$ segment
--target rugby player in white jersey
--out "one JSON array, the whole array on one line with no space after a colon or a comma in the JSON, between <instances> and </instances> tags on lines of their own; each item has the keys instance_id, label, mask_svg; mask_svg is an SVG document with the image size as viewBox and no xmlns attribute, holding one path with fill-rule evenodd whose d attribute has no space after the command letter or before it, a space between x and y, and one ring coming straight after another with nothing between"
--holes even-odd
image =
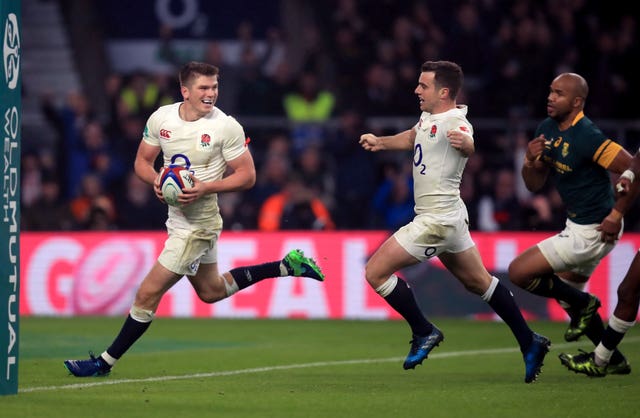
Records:
<instances>
[{"instance_id":1,"label":"rugby player in white jersey","mask_svg":"<svg viewBox=\"0 0 640 418\"><path fill-rule=\"evenodd\" d=\"M237 121L215 106L218 95L218 67L204 63L190 62L182 67L179 73L180 88L184 101L160 107L148 119L134 164L136 175L152 186L158 198L162 199L158 172L153 164L161 151L166 166L175 154L182 154L190 160L194 185L179 196L180 207L169 206L167 225L168 238L159 257L138 288L132 307L119 333L111 345L97 358L91 353L87 360L66 360L63 365L76 377L101 376L108 374L115 363L149 327L162 297L173 285L186 276L200 299L207 303L214 303L266 278L290 276L308 277L320 281L325 277L314 261L299 250L290 251L283 259L259 265L236 268L219 275L217 263L217 244L223 224L217 202L217 193L249 189L254 185L256 176L254 164L243 129Z\"/></svg>"},{"instance_id":2,"label":"rugby player in white jersey","mask_svg":"<svg viewBox=\"0 0 640 418\"><path fill-rule=\"evenodd\" d=\"M445 61L428 61L422 65L417 86L415 90L422 113L417 124L412 128L391 136L379 136L369 133L361 135L360 143L365 150L376 152L386 150L413 150L413 167L415 214L413 221L398 230L381 245L366 264L366 280L409 324L413 334L409 353L403 365L404 369L412 369L426 358L433 348L443 341L444 335L421 311L407 283L395 274L400 269L437 257L444 265L469 291L478 295L508 324L517 340L525 363L525 383L536 381L550 344L549 339L532 331L525 321L509 290L486 270L469 232L467 208L460 197L459 189L463 171L469 156L474 152L473 128L466 118L467 106L456 104L456 97L463 85L463 71L456 63Z\"/></svg>"}]
</instances>

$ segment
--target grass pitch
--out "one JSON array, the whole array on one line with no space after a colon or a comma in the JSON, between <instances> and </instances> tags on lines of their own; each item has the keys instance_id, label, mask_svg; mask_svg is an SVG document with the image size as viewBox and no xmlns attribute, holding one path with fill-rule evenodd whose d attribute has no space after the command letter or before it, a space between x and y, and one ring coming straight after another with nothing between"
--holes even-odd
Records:
<instances>
[{"instance_id":1,"label":"grass pitch","mask_svg":"<svg viewBox=\"0 0 640 418\"><path fill-rule=\"evenodd\" d=\"M99 354L112 341L124 318L49 318L27 317L21 319L19 379L19 394L0 397L0 417L70 418L253 417L430 417L636 417L640 415L640 334L634 327L620 346L633 366L631 375L592 378L568 372L556 358L561 351L575 353L580 348L591 351L593 346L585 340L567 344L562 339L565 323L531 322L533 329L551 338L552 347L538 382L525 384L522 357L507 326L501 323L446 319L434 319L445 335L445 341L415 370L404 371L401 364L409 348L410 330L403 321L243 320L157 318L149 330L116 366L109 377L80 379L69 376L62 363L65 358L86 358L89 348Z\"/></svg>"}]
</instances>

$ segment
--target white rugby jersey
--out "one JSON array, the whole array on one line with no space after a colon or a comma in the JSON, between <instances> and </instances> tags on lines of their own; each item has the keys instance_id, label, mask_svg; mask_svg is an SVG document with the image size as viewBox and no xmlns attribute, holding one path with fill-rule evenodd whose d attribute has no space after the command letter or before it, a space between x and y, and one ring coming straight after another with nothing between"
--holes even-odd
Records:
<instances>
[{"instance_id":1,"label":"white rugby jersey","mask_svg":"<svg viewBox=\"0 0 640 418\"><path fill-rule=\"evenodd\" d=\"M222 178L227 166L226 162L239 157L246 149L246 137L243 129L236 119L226 114L216 107L206 116L191 122L182 120L179 115L179 108L182 102L160 107L148 119L142 139L152 146L160 146L163 154L164 166L169 166L173 155L178 154L186 155L190 161L195 177L202 181L218 180ZM182 208L169 206L169 220L183 227L204 226L212 226L218 229L222 227L217 200L217 194L209 194ZM179 158L174 162L182 164L184 159Z\"/></svg>"},{"instance_id":2,"label":"white rugby jersey","mask_svg":"<svg viewBox=\"0 0 640 418\"><path fill-rule=\"evenodd\" d=\"M466 118L467 106L459 105L455 108L439 114L422 113L419 121L413 128L417 134L414 143L414 165L413 170L415 209L416 214L431 213L447 213L460 202L460 184L464 168L468 159L458 150L451 146L445 133L450 130L458 130L473 137L473 128Z\"/></svg>"}]
</instances>

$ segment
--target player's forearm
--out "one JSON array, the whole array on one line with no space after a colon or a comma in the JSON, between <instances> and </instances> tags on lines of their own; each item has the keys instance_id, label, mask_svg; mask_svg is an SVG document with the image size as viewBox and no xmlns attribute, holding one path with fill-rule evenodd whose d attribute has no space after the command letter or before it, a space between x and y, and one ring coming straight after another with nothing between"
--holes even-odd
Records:
<instances>
[{"instance_id":1,"label":"player's forearm","mask_svg":"<svg viewBox=\"0 0 640 418\"><path fill-rule=\"evenodd\" d=\"M158 173L155 169L152 164L144 160L136 159L134 163L134 170L137 176L141 179L148 184L153 184L155 180L158 175Z\"/></svg>"},{"instance_id":2,"label":"player's forearm","mask_svg":"<svg viewBox=\"0 0 640 418\"><path fill-rule=\"evenodd\" d=\"M414 145L414 135L412 135L413 130L409 130L390 136L378 137L384 149L389 150L412 150Z\"/></svg>"},{"instance_id":3,"label":"player's forearm","mask_svg":"<svg viewBox=\"0 0 640 418\"><path fill-rule=\"evenodd\" d=\"M640 149L634 156L628 169L623 172L621 176L627 179L630 183L629 192L618 197L612 210L621 214L621 217L626 214L640 193Z\"/></svg>"},{"instance_id":4,"label":"player's forearm","mask_svg":"<svg viewBox=\"0 0 640 418\"><path fill-rule=\"evenodd\" d=\"M540 190L544 185L546 181L548 174L548 167L544 165L545 164L538 160L532 161L525 159L521 172L525 185L530 192L536 192Z\"/></svg>"},{"instance_id":5,"label":"player's forearm","mask_svg":"<svg viewBox=\"0 0 640 418\"><path fill-rule=\"evenodd\" d=\"M210 193L216 193L238 191L249 189L255 184L256 178L255 170L239 170L222 179L206 182L207 190Z\"/></svg>"},{"instance_id":6,"label":"player's forearm","mask_svg":"<svg viewBox=\"0 0 640 418\"><path fill-rule=\"evenodd\" d=\"M616 211L621 214L621 217L625 215L631 207L636 199L640 193L640 182L636 177L636 181L632 183L628 193L621 196L616 200L612 213Z\"/></svg>"}]
</instances>

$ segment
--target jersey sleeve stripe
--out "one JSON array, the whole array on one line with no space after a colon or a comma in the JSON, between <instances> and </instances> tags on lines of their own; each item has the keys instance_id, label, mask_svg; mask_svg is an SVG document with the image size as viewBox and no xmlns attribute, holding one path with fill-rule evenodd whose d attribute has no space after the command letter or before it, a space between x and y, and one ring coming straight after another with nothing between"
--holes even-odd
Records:
<instances>
[{"instance_id":1,"label":"jersey sleeve stripe","mask_svg":"<svg viewBox=\"0 0 640 418\"><path fill-rule=\"evenodd\" d=\"M608 168L622 147L614 141L607 139L596 151L593 156L593 161L605 168Z\"/></svg>"}]
</instances>

